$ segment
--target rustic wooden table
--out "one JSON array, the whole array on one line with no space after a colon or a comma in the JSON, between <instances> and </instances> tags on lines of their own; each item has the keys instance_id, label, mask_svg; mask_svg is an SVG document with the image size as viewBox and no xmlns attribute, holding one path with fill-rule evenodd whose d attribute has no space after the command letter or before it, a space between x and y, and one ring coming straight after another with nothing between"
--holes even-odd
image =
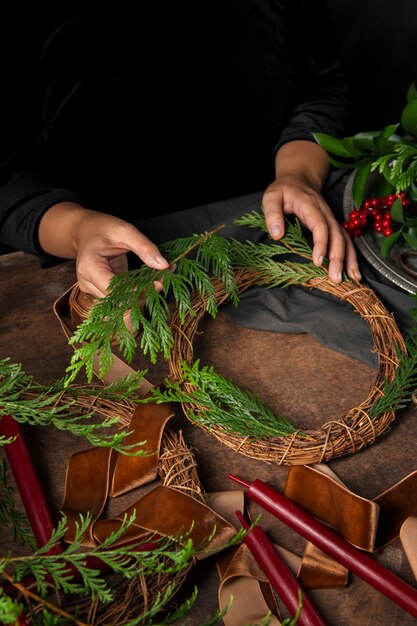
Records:
<instances>
[{"instance_id":1,"label":"rustic wooden table","mask_svg":"<svg viewBox=\"0 0 417 626\"><path fill-rule=\"evenodd\" d=\"M326 348L308 335L288 335L248 330L237 326L220 313L216 320L203 323L195 348L203 363L210 363L241 386L255 392L273 409L288 415L298 425L306 424L318 426L327 420L342 415L365 397L374 378L375 370L357 361ZM0 256L1 297L0 304L1 355L21 364L40 383L63 375L71 353L52 309L52 302L76 281L74 263L68 262L43 270L35 257L19 252ZM381 437L371 446L353 455L331 461L329 465L352 490L367 498L373 498L417 468L416 454L417 436L415 408L411 407L398 415L389 432ZM219 491L237 488L226 476L230 472L249 480L260 478L279 490L284 484L288 468L250 459L232 451L189 422L180 414L175 418L177 426L183 430L185 440L195 451L201 481L206 491ZM347 588L310 591L310 596L329 626L363 626L371 624L405 626L415 624L415 619L356 576L351 575ZM37 428L31 430L27 442L53 512L57 516L62 502L65 465L64 461L81 443L60 432ZM189 617L189 625L200 625L217 607L218 580L214 560L210 557L196 566L192 578L180 592L185 595L196 583L199 588L198 600ZM376 559L410 583L417 586L398 539L375 555ZM301 555L305 544L303 539L264 513L262 524L276 542ZM159 384L168 370L163 363L149 369L148 379ZM144 365L139 355L137 365ZM253 506L253 514L261 512Z\"/></svg>"}]
</instances>

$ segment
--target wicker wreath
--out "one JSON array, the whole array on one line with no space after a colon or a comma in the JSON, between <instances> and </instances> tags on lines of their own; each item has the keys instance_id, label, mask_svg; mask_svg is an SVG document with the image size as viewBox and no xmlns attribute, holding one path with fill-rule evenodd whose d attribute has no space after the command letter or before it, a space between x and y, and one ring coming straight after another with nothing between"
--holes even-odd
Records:
<instances>
[{"instance_id":1,"label":"wicker wreath","mask_svg":"<svg viewBox=\"0 0 417 626\"><path fill-rule=\"evenodd\" d=\"M187 567L180 571L174 572L157 573L151 576L139 575L130 580L124 579L120 581L116 575L113 589L115 597L114 601L109 605L104 605L96 601L91 602L84 608L88 623L96 625L119 626L127 623L147 611L155 602L158 595L163 596L172 585L175 594L186 579L193 565L191 562ZM162 438L158 468L158 475L163 485L172 487L186 493L203 503L205 502L197 471L197 465L193 454L184 441L181 432L176 433L165 427Z\"/></svg>"},{"instance_id":2,"label":"wicker wreath","mask_svg":"<svg viewBox=\"0 0 417 626\"><path fill-rule=\"evenodd\" d=\"M118 575L110 575L108 581L114 593L114 601L110 604L102 604L96 600L77 598L75 609L74 602L66 604L65 599L62 606L69 614L76 610L78 617L82 616L90 624L112 626L119 626L128 623L144 613L154 604L159 595L163 596L171 588L174 594L184 582L193 566L191 561L182 571L161 572L146 576L139 575L129 580ZM183 439L182 432L174 432L166 426L162 434L157 473L162 484L184 492L199 501L205 503L202 487L198 476L197 465L194 455ZM104 398L87 395L79 395L74 403L81 412L89 412L94 405L96 418L104 419L117 416L121 427L128 427L135 404L125 400L118 402ZM72 397L63 394L57 402L69 401ZM35 612L42 609L42 605L31 606ZM168 561L160 565L169 565Z\"/></svg>"},{"instance_id":3,"label":"wicker wreath","mask_svg":"<svg viewBox=\"0 0 417 626\"><path fill-rule=\"evenodd\" d=\"M184 404L183 409L186 416L230 448L249 457L278 464L307 464L324 462L332 458L354 453L360 449L373 443L378 435L384 433L395 416L393 410L371 418L369 412L376 400L381 397L385 379L391 381L400 360L395 349L395 344L401 352L407 353L405 343L392 314L389 313L372 290L359 282L349 281L335 284L326 277L317 277L303 283L299 283L301 287L318 289L350 304L359 315L369 323L373 338L374 350L378 356L378 370L375 381L367 397L360 405L353 408L342 418L324 423L319 430L300 430L287 437L270 437L262 440L231 434L219 425L201 425L189 416L189 413L198 414L201 409L198 405ZM173 315L171 326L174 337L174 344L169 365L171 378L176 381L182 381L181 363L185 361L190 366L193 361L193 341L200 321L205 313L206 301L197 294L193 300L193 307L196 312L195 316L189 314L182 324L177 313ZM241 270L236 277L239 294L248 287L260 283L259 274L246 270ZM218 306L229 300L222 284L215 282ZM183 381L182 385L185 391L191 391L193 386Z\"/></svg>"}]
</instances>

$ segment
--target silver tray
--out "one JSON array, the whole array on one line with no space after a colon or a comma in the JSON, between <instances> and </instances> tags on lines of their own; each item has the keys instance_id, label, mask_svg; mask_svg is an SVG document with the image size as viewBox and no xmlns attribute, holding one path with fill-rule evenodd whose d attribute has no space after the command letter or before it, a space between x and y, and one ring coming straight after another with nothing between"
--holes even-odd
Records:
<instances>
[{"instance_id":1,"label":"silver tray","mask_svg":"<svg viewBox=\"0 0 417 626\"><path fill-rule=\"evenodd\" d=\"M394 245L388 258L382 258L375 235L371 232L369 232L354 238L355 243L362 254L372 267L393 283L410 293L414 293L417 289L417 278L413 278L410 274L403 270L399 263L399 259L402 254L411 250L411 248L405 245L397 244ZM343 207L345 219L348 220L348 213L353 210L352 190L353 180L353 172L347 182L344 193L343 202ZM417 274L417 254L413 263L409 262L410 269Z\"/></svg>"}]
</instances>

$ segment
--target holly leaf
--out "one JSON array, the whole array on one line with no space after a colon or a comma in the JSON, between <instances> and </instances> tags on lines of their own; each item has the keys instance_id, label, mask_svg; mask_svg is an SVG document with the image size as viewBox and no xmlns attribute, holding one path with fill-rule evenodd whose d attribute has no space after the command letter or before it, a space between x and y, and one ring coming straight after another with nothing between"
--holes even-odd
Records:
<instances>
[{"instance_id":1,"label":"holly leaf","mask_svg":"<svg viewBox=\"0 0 417 626\"><path fill-rule=\"evenodd\" d=\"M365 151L354 143L353 137L345 137L342 139L342 143L348 152L356 158L366 155L366 151Z\"/></svg>"},{"instance_id":2,"label":"holly leaf","mask_svg":"<svg viewBox=\"0 0 417 626\"><path fill-rule=\"evenodd\" d=\"M325 133L313 133L313 135L318 144L322 147L327 151L337 156L352 159L353 156L351 152L347 150L343 143L343 140L339 139Z\"/></svg>"},{"instance_id":3,"label":"holly leaf","mask_svg":"<svg viewBox=\"0 0 417 626\"><path fill-rule=\"evenodd\" d=\"M416 85L414 80L409 87L407 91L407 102L411 102L412 100L417 99L417 90Z\"/></svg>"},{"instance_id":4,"label":"holly leaf","mask_svg":"<svg viewBox=\"0 0 417 626\"><path fill-rule=\"evenodd\" d=\"M401 119L401 125L405 132L414 137L417 137L417 99L412 99L405 107L402 112Z\"/></svg>"},{"instance_id":5,"label":"holly leaf","mask_svg":"<svg viewBox=\"0 0 417 626\"><path fill-rule=\"evenodd\" d=\"M402 229L399 229L399 230L388 236L384 238L382 242L380 247L381 253L382 256L386 258L389 257L391 250L402 232Z\"/></svg>"},{"instance_id":6,"label":"holly leaf","mask_svg":"<svg viewBox=\"0 0 417 626\"><path fill-rule=\"evenodd\" d=\"M384 151L388 144L390 139L395 133L399 125L398 123L396 124L390 125L384 128L374 139L375 146L382 152Z\"/></svg>"},{"instance_id":7,"label":"holly leaf","mask_svg":"<svg viewBox=\"0 0 417 626\"><path fill-rule=\"evenodd\" d=\"M375 197L385 197L390 194L394 193L395 189L393 185L389 182L381 175L378 174L376 178L372 183L372 190Z\"/></svg>"},{"instance_id":8,"label":"holly leaf","mask_svg":"<svg viewBox=\"0 0 417 626\"><path fill-rule=\"evenodd\" d=\"M414 231L414 233L410 233L410 229L411 230L410 228L408 232L405 231L402 233L405 241L407 242L410 247L416 250L417 250L417 236Z\"/></svg>"},{"instance_id":9,"label":"holly leaf","mask_svg":"<svg viewBox=\"0 0 417 626\"><path fill-rule=\"evenodd\" d=\"M355 134L352 138L352 141L354 146L360 149L368 151L374 151L375 146L374 142L374 138L380 135L380 131L366 131Z\"/></svg>"},{"instance_id":10,"label":"holly leaf","mask_svg":"<svg viewBox=\"0 0 417 626\"><path fill-rule=\"evenodd\" d=\"M352 187L352 195L353 203L355 208L359 208L361 205L365 197L365 193L371 168L371 162L369 162L364 164L364 165L357 169L354 179Z\"/></svg>"},{"instance_id":11,"label":"holly leaf","mask_svg":"<svg viewBox=\"0 0 417 626\"><path fill-rule=\"evenodd\" d=\"M401 198L397 198L393 204L391 208L391 216L394 221L398 223L404 223L404 215L403 208L401 200Z\"/></svg>"}]
</instances>

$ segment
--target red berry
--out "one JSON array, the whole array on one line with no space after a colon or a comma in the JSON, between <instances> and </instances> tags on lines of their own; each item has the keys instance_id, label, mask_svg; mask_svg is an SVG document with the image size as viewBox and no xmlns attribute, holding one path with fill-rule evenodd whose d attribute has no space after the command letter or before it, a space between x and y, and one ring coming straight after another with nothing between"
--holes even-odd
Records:
<instances>
[{"instance_id":1,"label":"red berry","mask_svg":"<svg viewBox=\"0 0 417 626\"><path fill-rule=\"evenodd\" d=\"M392 220L390 219L383 219L381 222L383 228L390 228L392 223Z\"/></svg>"},{"instance_id":2,"label":"red berry","mask_svg":"<svg viewBox=\"0 0 417 626\"><path fill-rule=\"evenodd\" d=\"M370 209L371 207L371 201L369 200L365 200L362 205L363 208L366 209Z\"/></svg>"},{"instance_id":3,"label":"red berry","mask_svg":"<svg viewBox=\"0 0 417 626\"><path fill-rule=\"evenodd\" d=\"M384 213L383 217L384 221L386 219L392 220L392 217L390 212L385 212L387 213Z\"/></svg>"},{"instance_id":4,"label":"red berry","mask_svg":"<svg viewBox=\"0 0 417 626\"><path fill-rule=\"evenodd\" d=\"M391 227L388 227L383 230L383 232L384 236L388 237L388 236L392 235L394 231L393 230Z\"/></svg>"},{"instance_id":5,"label":"red berry","mask_svg":"<svg viewBox=\"0 0 417 626\"><path fill-rule=\"evenodd\" d=\"M349 213L349 220L352 221L358 219L359 212L356 210L354 210Z\"/></svg>"},{"instance_id":6,"label":"red berry","mask_svg":"<svg viewBox=\"0 0 417 626\"><path fill-rule=\"evenodd\" d=\"M379 233L383 232L383 230L384 230L381 222L375 222L374 226L374 230Z\"/></svg>"},{"instance_id":7,"label":"red berry","mask_svg":"<svg viewBox=\"0 0 417 626\"><path fill-rule=\"evenodd\" d=\"M353 231L353 235L355 236L359 236L362 235L362 231L361 229L357 229Z\"/></svg>"},{"instance_id":8,"label":"red berry","mask_svg":"<svg viewBox=\"0 0 417 626\"><path fill-rule=\"evenodd\" d=\"M383 220L383 217L381 213L377 212L376 212L374 216L374 219L376 223Z\"/></svg>"},{"instance_id":9,"label":"red berry","mask_svg":"<svg viewBox=\"0 0 417 626\"><path fill-rule=\"evenodd\" d=\"M368 210L362 209L358 212L358 218L361 220L365 219L366 220L368 214Z\"/></svg>"},{"instance_id":10,"label":"red berry","mask_svg":"<svg viewBox=\"0 0 417 626\"><path fill-rule=\"evenodd\" d=\"M391 194L389 196L388 194L387 200L391 202L392 204L395 201L396 197L395 195Z\"/></svg>"},{"instance_id":11,"label":"red berry","mask_svg":"<svg viewBox=\"0 0 417 626\"><path fill-rule=\"evenodd\" d=\"M379 206L380 202L378 198L373 198L371 201L371 206L376 208L377 207Z\"/></svg>"}]
</instances>

